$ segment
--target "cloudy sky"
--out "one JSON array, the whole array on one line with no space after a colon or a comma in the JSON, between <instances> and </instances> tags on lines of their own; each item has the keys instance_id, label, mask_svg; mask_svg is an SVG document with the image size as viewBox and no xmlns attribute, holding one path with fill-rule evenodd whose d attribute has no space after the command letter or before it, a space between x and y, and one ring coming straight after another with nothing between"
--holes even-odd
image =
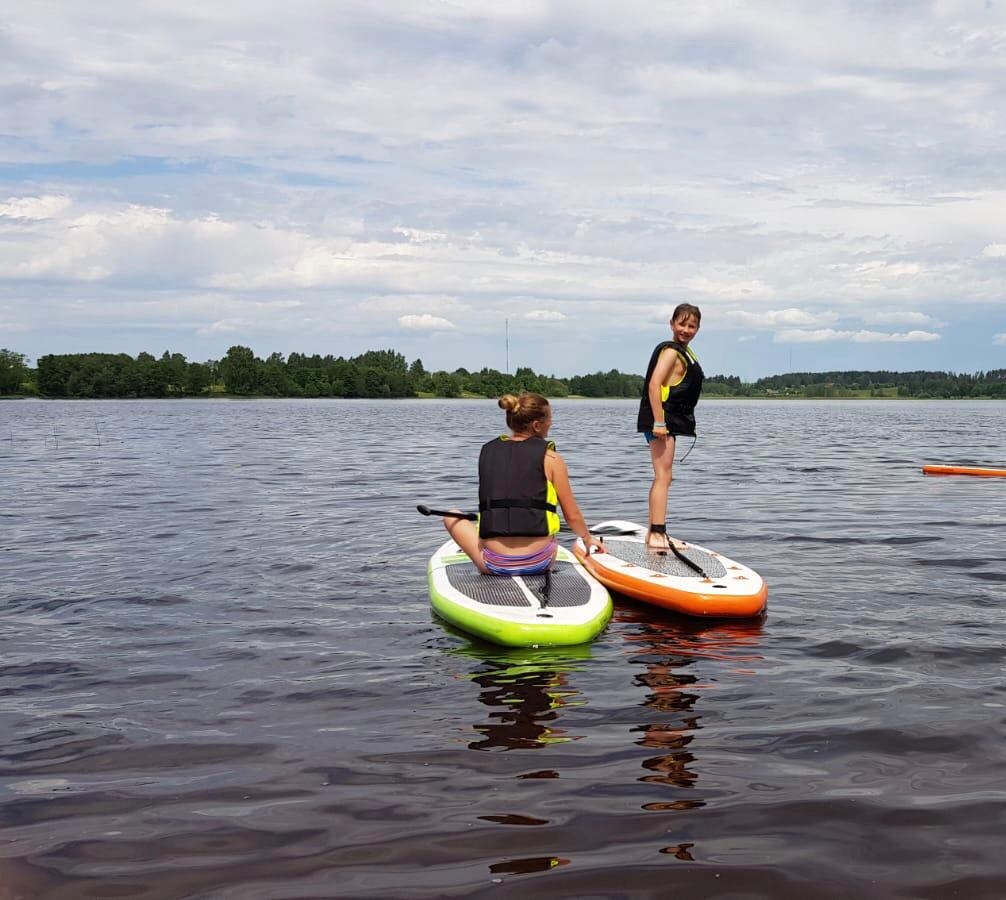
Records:
<instances>
[{"instance_id":1,"label":"cloudy sky","mask_svg":"<svg viewBox=\"0 0 1006 900\"><path fill-rule=\"evenodd\" d=\"M754 378L781 372L862 369L978 371L1006 367L1006 0L724 1L468 0L100 0L35 0L6 8L0 36L0 345L29 356L69 352L179 352L196 361L220 358L236 343L263 355L295 352L346 355L391 348L434 369L529 366L540 372L569 375L612 369L640 373L676 302L691 301L703 310L703 329L693 344L707 372Z\"/></svg>"}]
</instances>

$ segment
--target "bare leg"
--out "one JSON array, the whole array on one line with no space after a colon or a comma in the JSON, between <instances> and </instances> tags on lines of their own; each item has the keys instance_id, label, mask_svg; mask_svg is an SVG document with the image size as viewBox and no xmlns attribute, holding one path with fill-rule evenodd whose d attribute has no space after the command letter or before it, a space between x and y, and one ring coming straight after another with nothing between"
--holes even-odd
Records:
<instances>
[{"instance_id":1,"label":"bare leg","mask_svg":"<svg viewBox=\"0 0 1006 900\"><path fill-rule=\"evenodd\" d=\"M483 561L481 550L481 544L476 523L468 519L449 517L444 517L443 521L446 529L453 539L470 558L480 571L488 574Z\"/></svg>"},{"instance_id":2,"label":"bare leg","mask_svg":"<svg viewBox=\"0 0 1006 900\"><path fill-rule=\"evenodd\" d=\"M668 493L672 479L672 471L676 442L674 436L669 436L665 439L655 438L649 445L654 476L649 495L649 523L660 524L666 521ZM646 543L647 547L658 549L669 549L669 539L663 534L653 534L648 531Z\"/></svg>"}]
</instances>

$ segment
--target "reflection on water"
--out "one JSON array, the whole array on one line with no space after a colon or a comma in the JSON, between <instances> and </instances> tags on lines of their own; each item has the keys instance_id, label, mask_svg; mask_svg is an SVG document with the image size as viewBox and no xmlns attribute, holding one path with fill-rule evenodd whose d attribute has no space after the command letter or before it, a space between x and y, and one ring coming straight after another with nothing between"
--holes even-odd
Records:
<instances>
[{"instance_id":1,"label":"reflection on water","mask_svg":"<svg viewBox=\"0 0 1006 900\"><path fill-rule=\"evenodd\" d=\"M557 857L544 856L538 857L509 860L505 862L490 864L489 871L494 874L508 874L515 875L545 872L560 866L568 865L570 860Z\"/></svg>"},{"instance_id":2,"label":"reflection on water","mask_svg":"<svg viewBox=\"0 0 1006 900\"><path fill-rule=\"evenodd\" d=\"M641 765L649 773L639 778L642 783L666 786L672 796L644 803L641 808L650 811L680 811L705 807L706 801L695 793L695 787L700 777L696 754L690 748L701 725L702 714L694 708L704 691L716 688L716 681L705 681L694 670L698 662L705 660L731 664L727 671L735 676L752 674L751 670L732 664L752 662L760 658L756 651L763 630L764 618L739 621L707 621L665 616L646 608L625 606L616 612L617 622L633 626L623 634L630 663L642 667L633 674L633 683L648 689L642 705L661 714L660 720L645 722L632 730L640 736L635 744L661 752L644 760Z\"/></svg>"},{"instance_id":3,"label":"reflection on water","mask_svg":"<svg viewBox=\"0 0 1006 900\"><path fill-rule=\"evenodd\" d=\"M506 829L506 834L534 833L533 845L554 852L527 855L528 841L512 840L514 853L487 862L490 874L509 877L553 871L580 858L564 836L570 793L583 797L576 768L570 769L570 757L555 756L561 745L576 741L591 741L590 729L583 727L584 720L611 718L613 746L607 744L603 753L614 760L634 761L635 771L619 762L609 771L599 770L582 791L613 790L627 777L650 791L635 801L642 815L696 811L707 808L718 796L715 787L703 792L703 752L711 752L701 739L706 704L710 705L714 721L723 717L716 705L717 691L747 691L746 683L756 680L765 620L723 621L690 620L636 603L617 603L611 629L623 662L619 666L628 684L639 693L636 705L611 711L606 686L593 680L598 644L567 648L507 650L468 639L444 652L463 664L458 676L476 687L476 704L488 713L471 724L480 739L466 743L468 750L534 750L561 765L513 774L515 781L538 780L572 784L559 790L565 802L549 803L547 790L536 794L516 793L505 805L477 815L478 821ZM673 834L678 841L668 844L668 827L658 828L654 851L662 857L692 863L703 860L681 819L676 817ZM642 758L630 751L633 747L649 751Z\"/></svg>"},{"instance_id":4,"label":"reflection on water","mask_svg":"<svg viewBox=\"0 0 1006 900\"><path fill-rule=\"evenodd\" d=\"M482 687L478 700L495 711L489 714L489 722L475 725L475 730L483 735L483 740L471 742L468 747L475 750L504 749L532 749L573 739L557 724L560 708L576 696L576 691L566 689L566 674L545 668L519 666L515 667L493 668L472 676L472 680Z\"/></svg>"},{"instance_id":5,"label":"reflection on water","mask_svg":"<svg viewBox=\"0 0 1006 900\"><path fill-rule=\"evenodd\" d=\"M551 745L575 740L578 736L568 732L559 724L563 709L583 702L580 692L571 685L571 674L581 669L590 658L590 645L559 648L508 650L483 646L470 642L452 652L473 657L479 664L467 677L481 688L477 700L491 710L488 722L474 723L472 728L483 737L468 744L471 750L495 750L540 749ZM534 777L549 777L537 772Z\"/></svg>"}]
</instances>

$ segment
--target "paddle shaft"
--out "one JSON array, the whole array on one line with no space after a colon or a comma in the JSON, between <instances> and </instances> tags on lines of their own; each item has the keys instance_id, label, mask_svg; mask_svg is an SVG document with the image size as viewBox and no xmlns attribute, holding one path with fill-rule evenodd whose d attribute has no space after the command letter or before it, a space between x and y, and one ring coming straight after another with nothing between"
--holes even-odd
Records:
<instances>
[{"instance_id":1,"label":"paddle shaft","mask_svg":"<svg viewBox=\"0 0 1006 900\"><path fill-rule=\"evenodd\" d=\"M417 506L417 510L425 516L450 517L472 521L476 521L478 517L477 513L466 512L456 512L433 509L421 504Z\"/></svg>"},{"instance_id":2,"label":"paddle shaft","mask_svg":"<svg viewBox=\"0 0 1006 900\"><path fill-rule=\"evenodd\" d=\"M478 514L471 512L456 512L433 509L420 503L416 509L425 516L447 517L474 521L478 521ZM607 527L600 529L589 529L590 534L616 536L636 534L638 530L614 529ZM560 532L574 533L564 521L560 526Z\"/></svg>"}]
</instances>

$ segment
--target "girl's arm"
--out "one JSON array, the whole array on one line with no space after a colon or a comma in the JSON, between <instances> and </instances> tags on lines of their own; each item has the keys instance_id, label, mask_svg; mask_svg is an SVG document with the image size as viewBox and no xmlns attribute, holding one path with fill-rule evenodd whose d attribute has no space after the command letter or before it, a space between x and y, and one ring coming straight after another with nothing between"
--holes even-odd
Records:
<instances>
[{"instance_id":1,"label":"girl's arm","mask_svg":"<svg viewBox=\"0 0 1006 900\"><path fill-rule=\"evenodd\" d=\"M589 554L591 546L602 552L606 551L603 544L590 534L584 518L575 499L569 480L567 467L562 457L555 451L547 451L545 461L546 475L555 487L557 498L567 525L582 541Z\"/></svg>"}]
</instances>

